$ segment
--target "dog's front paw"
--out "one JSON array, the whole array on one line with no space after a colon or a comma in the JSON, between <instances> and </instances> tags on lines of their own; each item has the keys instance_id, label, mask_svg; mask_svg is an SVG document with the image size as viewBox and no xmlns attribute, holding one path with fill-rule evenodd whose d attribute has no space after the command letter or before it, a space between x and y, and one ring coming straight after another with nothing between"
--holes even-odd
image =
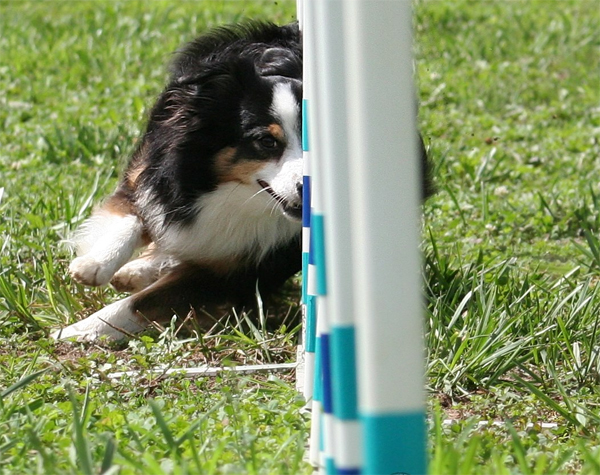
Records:
<instances>
[{"instance_id":1,"label":"dog's front paw","mask_svg":"<svg viewBox=\"0 0 600 475\"><path fill-rule=\"evenodd\" d=\"M69 273L73 279L82 284L92 286L99 286L107 284L110 280L114 273L114 270L109 266L104 263L98 261L92 257L86 255L76 258L72 261L69 267Z\"/></svg>"},{"instance_id":2,"label":"dog's front paw","mask_svg":"<svg viewBox=\"0 0 600 475\"><path fill-rule=\"evenodd\" d=\"M64 328L53 332L50 337L56 340L65 340L72 339L84 342L97 340L103 337L113 341L119 341L133 334L138 333L147 327L147 322L140 316L131 311L130 306L130 301L131 297L121 300L107 306L85 319L68 326Z\"/></svg>"},{"instance_id":3,"label":"dog's front paw","mask_svg":"<svg viewBox=\"0 0 600 475\"><path fill-rule=\"evenodd\" d=\"M100 338L101 334L99 332L88 329L89 328L83 328L77 324L82 322L78 322L67 327L55 331L50 334L50 338L57 340L73 340L81 342L90 342ZM124 334L120 337L123 338Z\"/></svg>"},{"instance_id":4,"label":"dog's front paw","mask_svg":"<svg viewBox=\"0 0 600 475\"><path fill-rule=\"evenodd\" d=\"M156 281L159 276L159 270L153 262L146 259L138 259L128 263L116 272L110 282L115 289L121 292L126 292L135 293L144 289Z\"/></svg>"}]
</instances>

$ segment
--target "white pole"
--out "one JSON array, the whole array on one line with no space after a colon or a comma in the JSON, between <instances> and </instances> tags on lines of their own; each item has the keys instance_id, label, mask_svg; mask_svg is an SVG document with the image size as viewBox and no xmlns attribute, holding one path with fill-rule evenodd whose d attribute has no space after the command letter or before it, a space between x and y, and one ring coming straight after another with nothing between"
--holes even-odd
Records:
<instances>
[{"instance_id":1,"label":"white pole","mask_svg":"<svg viewBox=\"0 0 600 475\"><path fill-rule=\"evenodd\" d=\"M317 92L319 127L322 138L319 142L320 179L319 183L323 197L327 285L326 311L329 324L330 342L331 390L333 416L331 420L332 430L328 432L333 446L332 455L336 473L349 474L359 474L361 462L360 424L358 420L353 295L352 283L351 228L347 133L344 38L343 33L343 2L339 0L322 0L317 2L315 23L317 63Z\"/></svg>"},{"instance_id":2,"label":"white pole","mask_svg":"<svg viewBox=\"0 0 600 475\"><path fill-rule=\"evenodd\" d=\"M325 219L322 144L330 138L323 134L322 117L321 111L323 107L320 91L322 84L320 78L323 65L318 45L320 36L318 20L320 1L314 0L307 0L309 8L305 10L305 43L307 47L304 52L304 62L310 64L308 76L304 77L305 84L309 83L311 103L308 110L311 165L311 216L310 221L311 245L310 254L314 262L317 306L317 340L316 357L320 359L315 365L319 372L314 386L319 385L320 413L313 411L313 421L319 420L321 439L319 443L320 450L319 465L329 474L335 472L333 438L334 423L332 397L330 343L330 328L327 303L327 279L324 223ZM309 266L309 280L313 277ZM309 293L311 288L309 283Z\"/></svg>"},{"instance_id":3,"label":"white pole","mask_svg":"<svg viewBox=\"0 0 600 475\"><path fill-rule=\"evenodd\" d=\"M296 0L296 16L300 30L302 31L303 29L304 24L303 17L303 0Z\"/></svg>"},{"instance_id":4,"label":"white pole","mask_svg":"<svg viewBox=\"0 0 600 475\"><path fill-rule=\"evenodd\" d=\"M303 73L303 148L304 152L303 223L303 297L305 304L306 339L307 343L305 383L305 398L310 399L311 415L311 428L309 460L315 467L324 467L328 458L328 447L326 438L322 436L325 429L323 413L324 398L323 377L323 342L327 340L325 321L322 313L323 303L319 297L318 252L321 243L318 234L314 231L315 222L322 220L320 195L314 191L315 177L318 173L314 157L318 139L314 122L317 117L313 111L315 104L316 70L314 10L316 0L303 0Z\"/></svg>"},{"instance_id":5,"label":"white pole","mask_svg":"<svg viewBox=\"0 0 600 475\"><path fill-rule=\"evenodd\" d=\"M412 42L411 33L412 13L410 0L350 0L347 4L346 27L350 157L353 254L355 265L355 301L357 311L359 410L363 431L363 474L405 473L413 475L426 473L426 445L424 395L424 357L422 333L422 309L419 246L419 165L417 152L414 95L412 85Z\"/></svg>"},{"instance_id":6,"label":"white pole","mask_svg":"<svg viewBox=\"0 0 600 475\"><path fill-rule=\"evenodd\" d=\"M310 238L311 166L308 131L308 119L307 114L310 92L310 86L304 81L303 87L302 120L303 175L302 259L302 300L304 363L304 369L303 373L304 381L302 385L304 397L311 407L314 394L316 338L316 308L315 297L312 291L314 277L308 275L314 273L312 266L309 266L310 254ZM303 33L303 50L310 50L310 46L307 42L307 36L304 31L304 21L306 5L304 0L297 0L297 14L300 28ZM310 61L303 61L303 78L307 78L310 74Z\"/></svg>"}]
</instances>

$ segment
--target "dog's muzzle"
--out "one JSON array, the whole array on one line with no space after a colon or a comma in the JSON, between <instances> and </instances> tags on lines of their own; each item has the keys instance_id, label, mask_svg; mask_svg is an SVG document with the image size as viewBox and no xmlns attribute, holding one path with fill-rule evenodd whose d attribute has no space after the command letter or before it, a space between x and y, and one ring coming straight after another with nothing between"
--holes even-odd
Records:
<instances>
[{"instance_id":1,"label":"dog's muzzle","mask_svg":"<svg viewBox=\"0 0 600 475\"><path fill-rule=\"evenodd\" d=\"M281 207L285 216L293 220L300 221L302 220L302 183L297 184L296 188L298 197L297 196L297 201L291 202L285 198L276 193L268 183L259 179L257 181L259 185L269 193Z\"/></svg>"}]
</instances>

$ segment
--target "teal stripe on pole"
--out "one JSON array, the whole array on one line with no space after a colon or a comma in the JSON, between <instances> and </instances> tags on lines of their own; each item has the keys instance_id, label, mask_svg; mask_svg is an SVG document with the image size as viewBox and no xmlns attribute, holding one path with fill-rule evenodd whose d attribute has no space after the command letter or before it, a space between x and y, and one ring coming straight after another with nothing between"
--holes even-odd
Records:
<instances>
[{"instance_id":1,"label":"teal stripe on pole","mask_svg":"<svg viewBox=\"0 0 600 475\"><path fill-rule=\"evenodd\" d=\"M355 347L355 330L353 326L342 327L340 326L333 326L330 338L331 343L330 348L333 363L332 367L333 403L336 417L343 420L350 420L357 419L357 393Z\"/></svg>"},{"instance_id":2,"label":"teal stripe on pole","mask_svg":"<svg viewBox=\"0 0 600 475\"><path fill-rule=\"evenodd\" d=\"M363 414L360 421L363 425L364 455L365 474L390 474L394 473L413 474L423 474L427 472L426 462L423 456L423 448L426 442L426 419L424 410L414 413L405 413L401 415L373 415ZM390 472L390 467L396 467L394 472ZM404 428L399 432L398 427Z\"/></svg>"},{"instance_id":3,"label":"teal stripe on pole","mask_svg":"<svg viewBox=\"0 0 600 475\"><path fill-rule=\"evenodd\" d=\"M303 98L302 105L302 147L303 151L310 151L309 144L309 113L309 102L307 98Z\"/></svg>"},{"instance_id":4,"label":"teal stripe on pole","mask_svg":"<svg viewBox=\"0 0 600 475\"><path fill-rule=\"evenodd\" d=\"M305 351L312 353L316 351L316 296L307 296L306 309L307 316L305 324L306 326L306 330Z\"/></svg>"},{"instance_id":5,"label":"teal stripe on pole","mask_svg":"<svg viewBox=\"0 0 600 475\"><path fill-rule=\"evenodd\" d=\"M325 248L324 225L324 216L321 214L313 214L311 217L311 234L314 238L312 242L314 245L314 255L314 260L316 267L316 278L317 280L316 287L318 295L327 295Z\"/></svg>"},{"instance_id":6,"label":"teal stripe on pole","mask_svg":"<svg viewBox=\"0 0 600 475\"><path fill-rule=\"evenodd\" d=\"M302 281L301 300L303 304L307 304L307 286L305 277L308 272L309 256L309 252L302 252L302 274L303 278Z\"/></svg>"}]
</instances>

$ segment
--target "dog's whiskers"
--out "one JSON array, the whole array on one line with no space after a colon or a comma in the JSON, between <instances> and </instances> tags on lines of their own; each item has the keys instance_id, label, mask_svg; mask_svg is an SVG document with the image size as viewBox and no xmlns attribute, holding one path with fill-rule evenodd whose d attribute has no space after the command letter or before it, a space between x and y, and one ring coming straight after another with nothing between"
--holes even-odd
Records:
<instances>
[{"instance_id":1,"label":"dog's whiskers","mask_svg":"<svg viewBox=\"0 0 600 475\"><path fill-rule=\"evenodd\" d=\"M271 197L270 201L268 202L266 208L265 206L265 211L269 205L271 208L271 209L269 213L270 216L273 216L276 211L281 203L275 197Z\"/></svg>"},{"instance_id":2,"label":"dog's whiskers","mask_svg":"<svg viewBox=\"0 0 600 475\"><path fill-rule=\"evenodd\" d=\"M247 205L251 200L260 194L268 191L264 188L261 188L260 190L256 192L246 200L244 201L243 206Z\"/></svg>"}]
</instances>

